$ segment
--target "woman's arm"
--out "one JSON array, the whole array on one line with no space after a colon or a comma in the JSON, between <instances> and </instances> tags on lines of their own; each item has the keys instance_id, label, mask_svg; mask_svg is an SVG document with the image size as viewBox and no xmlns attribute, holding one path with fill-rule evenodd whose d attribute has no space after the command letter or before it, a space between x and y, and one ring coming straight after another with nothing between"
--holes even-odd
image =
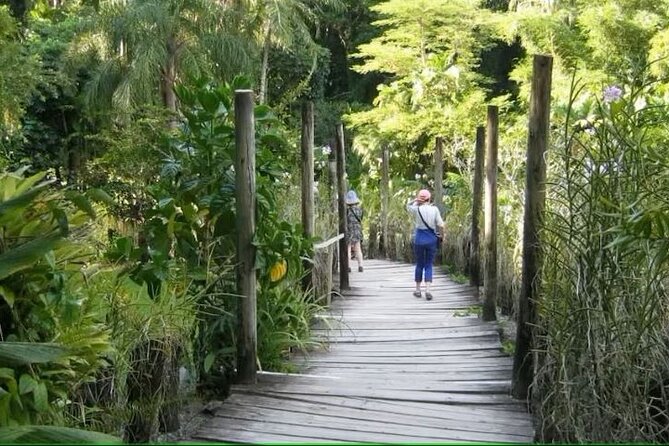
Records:
<instances>
[{"instance_id":1,"label":"woman's arm","mask_svg":"<svg viewBox=\"0 0 669 446\"><path fill-rule=\"evenodd\" d=\"M436 207L434 208L437 209L435 221L435 224L438 229L437 228L437 233L443 237L444 235L444 223L440 213Z\"/></svg>"}]
</instances>

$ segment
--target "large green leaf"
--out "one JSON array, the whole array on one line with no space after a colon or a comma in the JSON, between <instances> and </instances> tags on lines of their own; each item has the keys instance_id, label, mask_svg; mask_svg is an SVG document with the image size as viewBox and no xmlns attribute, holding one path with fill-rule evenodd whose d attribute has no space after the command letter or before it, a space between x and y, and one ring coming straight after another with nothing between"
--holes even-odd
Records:
<instances>
[{"instance_id":1,"label":"large green leaf","mask_svg":"<svg viewBox=\"0 0 669 446\"><path fill-rule=\"evenodd\" d=\"M0 364L5 365L25 365L37 363L45 363L57 360L64 356L69 352L66 348L60 345L51 343L17 342L0 342Z\"/></svg>"},{"instance_id":2,"label":"large green leaf","mask_svg":"<svg viewBox=\"0 0 669 446\"><path fill-rule=\"evenodd\" d=\"M115 203L114 199L105 191L101 189L97 188L92 188L87 190L85 194L89 198L94 201L104 203L108 205L114 205Z\"/></svg>"},{"instance_id":3,"label":"large green leaf","mask_svg":"<svg viewBox=\"0 0 669 446\"><path fill-rule=\"evenodd\" d=\"M0 281L17 272L32 266L38 261L47 253L55 248L63 237L57 236L35 239L24 244L0 254Z\"/></svg>"},{"instance_id":4,"label":"large green leaf","mask_svg":"<svg viewBox=\"0 0 669 446\"><path fill-rule=\"evenodd\" d=\"M89 200L86 196L74 191L69 191L65 193L65 197L77 206L81 210L88 214L92 219L96 219L96 213Z\"/></svg>"},{"instance_id":5,"label":"large green leaf","mask_svg":"<svg viewBox=\"0 0 669 446\"><path fill-rule=\"evenodd\" d=\"M6 201L0 202L0 215L6 215L13 210L17 208L25 207L31 202L51 184L50 180L49 182L44 182L29 190Z\"/></svg>"},{"instance_id":6,"label":"large green leaf","mask_svg":"<svg viewBox=\"0 0 669 446\"><path fill-rule=\"evenodd\" d=\"M47 426L39 426L23 426L0 428L0 444L120 444L123 442L119 438L101 433L70 428L65 427Z\"/></svg>"}]
</instances>

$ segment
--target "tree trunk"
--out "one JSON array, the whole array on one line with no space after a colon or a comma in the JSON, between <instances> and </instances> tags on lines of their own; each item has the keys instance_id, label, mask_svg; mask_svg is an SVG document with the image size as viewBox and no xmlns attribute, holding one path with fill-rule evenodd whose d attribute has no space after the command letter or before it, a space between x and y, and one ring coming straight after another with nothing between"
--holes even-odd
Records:
<instances>
[{"instance_id":1,"label":"tree trunk","mask_svg":"<svg viewBox=\"0 0 669 446\"><path fill-rule=\"evenodd\" d=\"M271 25L269 20L265 26L265 34L263 46L263 52L261 70L260 85L260 89L258 99L259 104L266 104L267 88L268 80L269 60L269 56L271 33Z\"/></svg>"},{"instance_id":2,"label":"tree trunk","mask_svg":"<svg viewBox=\"0 0 669 446\"><path fill-rule=\"evenodd\" d=\"M434 168L434 203L442 214L444 210L443 195L443 178L444 174L443 153L443 137L437 137L435 141Z\"/></svg>"},{"instance_id":3,"label":"tree trunk","mask_svg":"<svg viewBox=\"0 0 669 446\"><path fill-rule=\"evenodd\" d=\"M168 126L172 129L176 128L177 124L176 118L177 106L177 100L174 88L176 80L176 56L177 46L173 37L170 37L167 42L167 59L162 71L161 82L162 97L164 106L173 114L169 121Z\"/></svg>"},{"instance_id":4,"label":"tree trunk","mask_svg":"<svg viewBox=\"0 0 669 446\"><path fill-rule=\"evenodd\" d=\"M389 203L389 150L385 143L382 152L382 174L381 193L382 207L381 214L382 238L383 242L382 251L385 258L389 258L388 243L388 225Z\"/></svg>"}]
</instances>

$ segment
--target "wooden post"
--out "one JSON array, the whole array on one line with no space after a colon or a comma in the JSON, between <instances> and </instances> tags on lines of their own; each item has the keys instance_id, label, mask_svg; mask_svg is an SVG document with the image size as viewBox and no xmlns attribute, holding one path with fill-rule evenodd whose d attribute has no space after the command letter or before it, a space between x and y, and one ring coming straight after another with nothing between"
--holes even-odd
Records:
<instances>
[{"instance_id":1,"label":"wooden post","mask_svg":"<svg viewBox=\"0 0 669 446\"><path fill-rule=\"evenodd\" d=\"M256 193L255 176L255 140L253 90L236 90L235 95L235 139L236 155L235 159L236 193L237 267L237 290L241 300L239 307L239 330L237 342L237 380L241 383L256 383L257 348L256 317L256 277L254 265L256 252L253 242L255 231L255 197Z\"/></svg>"},{"instance_id":2,"label":"wooden post","mask_svg":"<svg viewBox=\"0 0 669 446\"><path fill-rule=\"evenodd\" d=\"M532 351L533 341L533 327L537 322L536 308L535 303L538 299L540 282L539 273L542 262L539 234L539 230L543 220L545 197L546 164L544 156L548 146L550 115L550 107L552 75L552 56L535 55L533 62L533 76L532 80L528 130L526 183L523 235L522 281L518 309L517 332L513 371L512 393L515 398L524 399L528 397L528 389L533 380L534 368L534 360Z\"/></svg>"},{"instance_id":3,"label":"wooden post","mask_svg":"<svg viewBox=\"0 0 669 446\"><path fill-rule=\"evenodd\" d=\"M388 225L389 203L389 147L384 143L382 151L382 159L381 168L382 172L381 187L381 221L383 246L382 247L384 258L389 258L389 242Z\"/></svg>"},{"instance_id":4,"label":"wooden post","mask_svg":"<svg viewBox=\"0 0 669 446\"><path fill-rule=\"evenodd\" d=\"M337 179L336 156L336 141L335 144L335 148L331 147L331 151L328 157L328 165L330 184L332 215L338 215L338 184ZM333 260L333 273L337 272L339 263L339 251L338 249L339 245L338 243L335 249L334 247Z\"/></svg>"},{"instance_id":5,"label":"wooden post","mask_svg":"<svg viewBox=\"0 0 669 446\"><path fill-rule=\"evenodd\" d=\"M434 166L434 203L442 215L444 210L443 181L444 172L443 165L443 137L437 137L435 143Z\"/></svg>"},{"instance_id":6,"label":"wooden post","mask_svg":"<svg viewBox=\"0 0 669 446\"><path fill-rule=\"evenodd\" d=\"M336 158L338 193L338 205L339 227L339 232L347 234L346 209L345 197L346 193L345 162L345 153L343 123L339 123L336 128ZM339 257L340 279L340 290L345 290L349 288L349 273L348 275L349 262L346 236L339 241Z\"/></svg>"},{"instance_id":7,"label":"wooden post","mask_svg":"<svg viewBox=\"0 0 669 446\"><path fill-rule=\"evenodd\" d=\"M496 320L497 263L497 187L497 162L498 140L498 107L489 105L487 111L487 137L485 167L486 174L485 179L485 211L484 220L485 224L484 243L484 299L482 315L483 320L488 321Z\"/></svg>"},{"instance_id":8,"label":"wooden post","mask_svg":"<svg viewBox=\"0 0 669 446\"><path fill-rule=\"evenodd\" d=\"M304 234L309 237L314 236L314 104L310 100L302 104L302 123L301 146L302 174L302 222Z\"/></svg>"},{"instance_id":9,"label":"wooden post","mask_svg":"<svg viewBox=\"0 0 669 446\"><path fill-rule=\"evenodd\" d=\"M302 126L301 141L302 179L301 183L302 195L302 224L305 237L314 237L314 126L314 105L312 101L307 101L302 104ZM312 288L313 282L311 264L306 260L304 264L305 270L305 274L302 283L303 290L308 290Z\"/></svg>"},{"instance_id":10,"label":"wooden post","mask_svg":"<svg viewBox=\"0 0 669 446\"><path fill-rule=\"evenodd\" d=\"M473 187L472 216L471 241L470 248L470 285L478 287L481 285L480 243L480 235L479 220L482 202L482 190L484 162L485 134L485 130L483 126L479 126L476 130L476 141Z\"/></svg>"}]
</instances>

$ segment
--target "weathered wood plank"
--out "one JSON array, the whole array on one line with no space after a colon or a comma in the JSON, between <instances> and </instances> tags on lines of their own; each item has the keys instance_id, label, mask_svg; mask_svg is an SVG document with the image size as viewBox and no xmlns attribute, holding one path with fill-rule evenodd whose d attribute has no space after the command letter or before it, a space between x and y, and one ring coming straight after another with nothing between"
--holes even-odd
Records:
<instances>
[{"instance_id":1,"label":"weathered wood plank","mask_svg":"<svg viewBox=\"0 0 669 446\"><path fill-rule=\"evenodd\" d=\"M340 412L336 414L328 410L316 412L310 412L303 410L286 410L286 406L280 408L230 404L217 413L217 417L234 420L240 419L247 420L269 420L273 423L291 425L300 430L306 426L321 429L339 429L352 431L356 434L375 434L409 436L418 440L425 439L447 441L499 441L502 436L504 441L518 441L527 440L527 436L507 434L466 431L450 428L444 428L442 423L435 423L431 427L398 419L393 423L363 415L362 411L345 413ZM424 420L430 420L429 414L425 414Z\"/></svg>"},{"instance_id":2,"label":"weathered wood plank","mask_svg":"<svg viewBox=\"0 0 669 446\"><path fill-rule=\"evenodd\" d=\"M371 420L391 422L397 424L409 423L424 426L444 425L452 421L458 431L493 432L522 436L526 436L532 425L526 420L519 420L507 418L496 419L493 412L487 413L481 413L464 408L442 411L434 411L432 407L426 406L422 409L403 411L399 411L396 406L385 403L379 403L369 402L363 406L342 405L334 401L323 402L319 401L313 402L296 399L291 399L262 395L233 395L226 402L243 406L253 406L271 408L283 408L288 411L328 414L334 417L360 417ZM469 422L462 425L461 421Z\"/></svg>"},{"instance_id":3,"label":"weathered wood plank","mask_svg":"<svg viewBox=\"0 0 669 446\"><path fill-rule=\"evenodd\" d=\"M524 410L514 409L500 411L496 408L504 406L484 406L462 405L458 406L404 401L393 401L345 398L336 396L318 395L295 395L275 394L271 392L267 392L260 395L239 394L238 397L251 400L255 398L272 398L282 401L287 404L292 404L294 401L340 407L347 409L355 409L372 410L391 414L424 416L429 412L431 419L462 420L473 419L482 423L505 424L511 424L522 429L532 425Z\"/></svg>"},{"instance_id":4,"label":"weathered wood plank","mask_svg":"<svg viewBox=\"0 0 669 446\"><path fill-rule=\"evenodd\" d=\"M510 400L507 395L502 395L490 393L482 394L476 394L449 392L436 392L424 390L410 390L394 389L390 390L375 386L359 387L348 386L348 387L339 386L305 385L287 383L279 385L266 384L258 385L244 385L234 386L234 391L240 393L261 394L265 391L281 394L300 394L329 395L345 397L379 399L391 401L402 401L429 402L447 404L479 404L483 405L508 404Z\"/></svg>"},{"instance_id":5,"label":"weathered wood plank","mask_svg":"<svg viewBox=\"0 0 669 446\"><path fill-rule=\"evenodd\" d=\"M469 442L531 442L534 434L531 417L527 414L524 404L510 398L512 359L501 351L497 322L484 322L475 315L464 316L472 306L478 306L474 288L450 281L441 273L435 273L433 287L435 300L431 302L413 297L413 266L405 264L374 260L366 261L364 275L350 275L350 288L344 296L335 298L329 311L319 316L312 331L315 339L325 342L311 352L296 352L291 359L304 375L259 373L258 384L233 386L231 396L194 438L201 440L252 442Z\"/></svg>"}]
</instances>

